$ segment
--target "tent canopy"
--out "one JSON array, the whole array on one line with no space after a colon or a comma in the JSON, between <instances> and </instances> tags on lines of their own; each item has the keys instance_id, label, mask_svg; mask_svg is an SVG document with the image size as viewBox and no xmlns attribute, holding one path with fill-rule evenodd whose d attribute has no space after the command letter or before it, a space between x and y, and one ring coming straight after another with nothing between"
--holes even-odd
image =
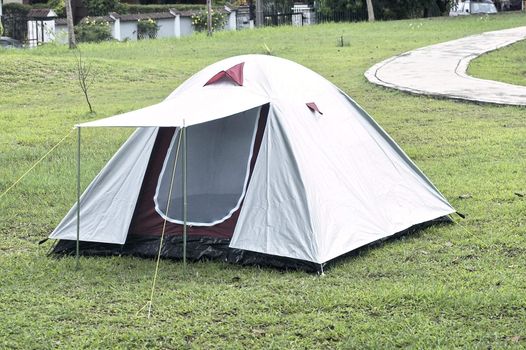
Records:
<instances>
[{"instance_id":1,"label":"tent canopy","mask_svg":"<svg viewBox=\"0 0 526 350\"><path fill-rule=\"evenodd\" d=\"M75 125L79 127L178 127L189 126L207 122L239 113L269 103L269 97L255 93L242 86L234 86L227 83L223 84L203 86L198 92L191 90L179 94L176 98L168 99L160 103L133 111L94 121Z\"/></svg>"}]
</instances>

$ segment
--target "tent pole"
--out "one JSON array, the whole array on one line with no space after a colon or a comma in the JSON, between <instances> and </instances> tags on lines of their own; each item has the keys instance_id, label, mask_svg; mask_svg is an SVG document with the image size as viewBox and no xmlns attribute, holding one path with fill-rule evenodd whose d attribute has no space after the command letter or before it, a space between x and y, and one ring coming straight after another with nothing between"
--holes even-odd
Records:
<instances>
[{"instance_id":1,"label":"tent pole","mask_svg":"<svg viewBox=\"0 0 526 350\"><path fill-rule=\"evenodd\" d=\"M76 244L76 269L78 270L80 267L79 251L80 231L80 193L81 189L80 182L80 174L81 160L80 156L81 146L81 129L79 126L77 129L77 221Z\"/></svg>"},{"instance_id":2,"label":"tent pole","mask_svg":"<svg viewBox=\"0 0 526 350\"><path fill-rule=\"evenodd\" d=\"M183 184L183 266L186 271L186 260L187 236L187 182L187 136L185 124L183 119L183 127L182 131L183 141Z\"/></svg>"}]
</instances>

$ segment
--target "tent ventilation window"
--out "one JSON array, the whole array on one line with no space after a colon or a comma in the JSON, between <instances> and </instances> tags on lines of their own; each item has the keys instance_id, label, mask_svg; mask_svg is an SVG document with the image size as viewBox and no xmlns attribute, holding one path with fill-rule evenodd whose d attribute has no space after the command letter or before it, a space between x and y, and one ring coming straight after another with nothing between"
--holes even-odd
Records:
<instances>
[{"instance_id":1,"label":"tent ventilation window","mask_svg":"<svg viewBox=\"0 0 526 350\"><path fill-rule=\"evenodd\" d=\"M259 107L238 114L204 123L191 126L187 128L187 184L188 224L196 226L212 226L227 220L239 208L244 197L250 172L250 163L252 156L260 111ZM178 130L173 137L158 182L154 199L157 213L171 222L183 224L182 198L182 155L177 161L175 180L172 192L169 213L165 213L167 208L172 167L180 134Z\"/></svg>"},{"instance_id":2,"label":"tent ventilation window","mask_svg":"<svg viewBox=\"0 0 526 350\"><path fill-rule=\"evenodd\" d=\"M220 71L209 80L205 84L204 86L211 85L223 80L230 81L239 86L243 86L243 74L244 62L236 65L226 70Z\"/></svg>"},{"instance_id":3,"label":"tent ventilation window","mask_svg":"<svg viewBox=\"0 0 526 350\"><path fill-rule=\"evenodd\" d=\"M307 103L306 104L306 105L312 112L316 112L320 114L321 115L323 115L323 113L321 112L316 104L317 103L311 102Z\"/></svg>"}]
</instances>

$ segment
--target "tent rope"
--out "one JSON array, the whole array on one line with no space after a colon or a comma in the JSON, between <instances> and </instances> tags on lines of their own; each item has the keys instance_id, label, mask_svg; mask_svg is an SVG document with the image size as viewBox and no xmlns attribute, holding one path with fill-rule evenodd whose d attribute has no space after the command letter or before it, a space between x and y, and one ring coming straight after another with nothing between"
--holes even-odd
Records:
<instances>
[{"instance_id":1,"label":"tent rope","mask_svg":"<svg viewBox=\"0 0 526 350\"><path fill-rule=\"evenodd\" d=\"M32 170L41 162L51 153L64 141L68 138L74 129L72 129L56 144L46 153L39 159L22 175L10 186L3 192L0 195L0 199L4 196L12 189Z\"/></svg>"},{"instance_id":2,"label":"tent rope","mask_svg":"<svg viewBox=\"0 0 526 350\"><path fill-rule=\"evenodd\" d=\"M468 237L472 237L475 238L476 241L480 243L481 241L479 237L473 231L469 230L466 226L462 224L458 221L453 218L452 215L449 215L450 219L452 220L454 224L458 225L466 234L467 232Z\"/></svg>"},{"instance_id":3,"label":"tent rope","mask_svg":"<svg viewBox=\"0 0 526 350\"><path fill-rule=\"evenodd\" d=\"M163 245L164 237L166 229L167 219L171 202L171 199L177 164L181 142L181 135L180 133L177 146L176 153L173 165L172 175L170 183L166 213L163 223L160 242L156 261L156 265L149 301L137 312L137 316L147 305L148 309L148 320L151 316L151 312L156 284L159 268L161 253Z\"/></svg>"},{"instance_id":4,"label":"tent rope","mask_svg":"<svg viewBox=\"0 0 526 350\"><path fill-rule=\"evenodd\" d=\"M463 225L458 221L454 219L450 214L449 216L450 218L453 222L454 223L462 228L467 234L471 236L475 236L475 234L471 231L469 230Z\"/></svg>"}]
</instances>

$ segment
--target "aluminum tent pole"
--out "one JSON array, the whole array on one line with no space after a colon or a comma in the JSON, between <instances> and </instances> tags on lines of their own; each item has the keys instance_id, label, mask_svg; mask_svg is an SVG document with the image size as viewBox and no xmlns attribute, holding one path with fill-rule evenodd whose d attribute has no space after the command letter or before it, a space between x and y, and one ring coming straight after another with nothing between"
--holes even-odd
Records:
<instances>
[{"instance_id":1,"label":"aluminum tent pole","mask_svg":"<svg viewBox=\"0 0 526 350\"><path fill-rule=\"evenodd\" d=\"M80 258L79 260L80 252L79 246L80 238L80 199L81 193L80 195L81 188L80 184L81 162L80 154L81 150L81 129L79 126L77 129L77 221L76 244L76 269L80 269Z\"/></svg>"},{"instance_id":2,"label":"aluminum tent pole","mask_svg":"<svg viewBox=\"0 0 526 350\"><path fill-rule=\"evenodd\" d=\"M187 210L188 212L187 203L187 134L185 124L183 120L182 136L183 138L183 167L182 171L183 179L182 184L183 182L183 266L186 271L187 237Z\"/></svg>"}]
</instances>

